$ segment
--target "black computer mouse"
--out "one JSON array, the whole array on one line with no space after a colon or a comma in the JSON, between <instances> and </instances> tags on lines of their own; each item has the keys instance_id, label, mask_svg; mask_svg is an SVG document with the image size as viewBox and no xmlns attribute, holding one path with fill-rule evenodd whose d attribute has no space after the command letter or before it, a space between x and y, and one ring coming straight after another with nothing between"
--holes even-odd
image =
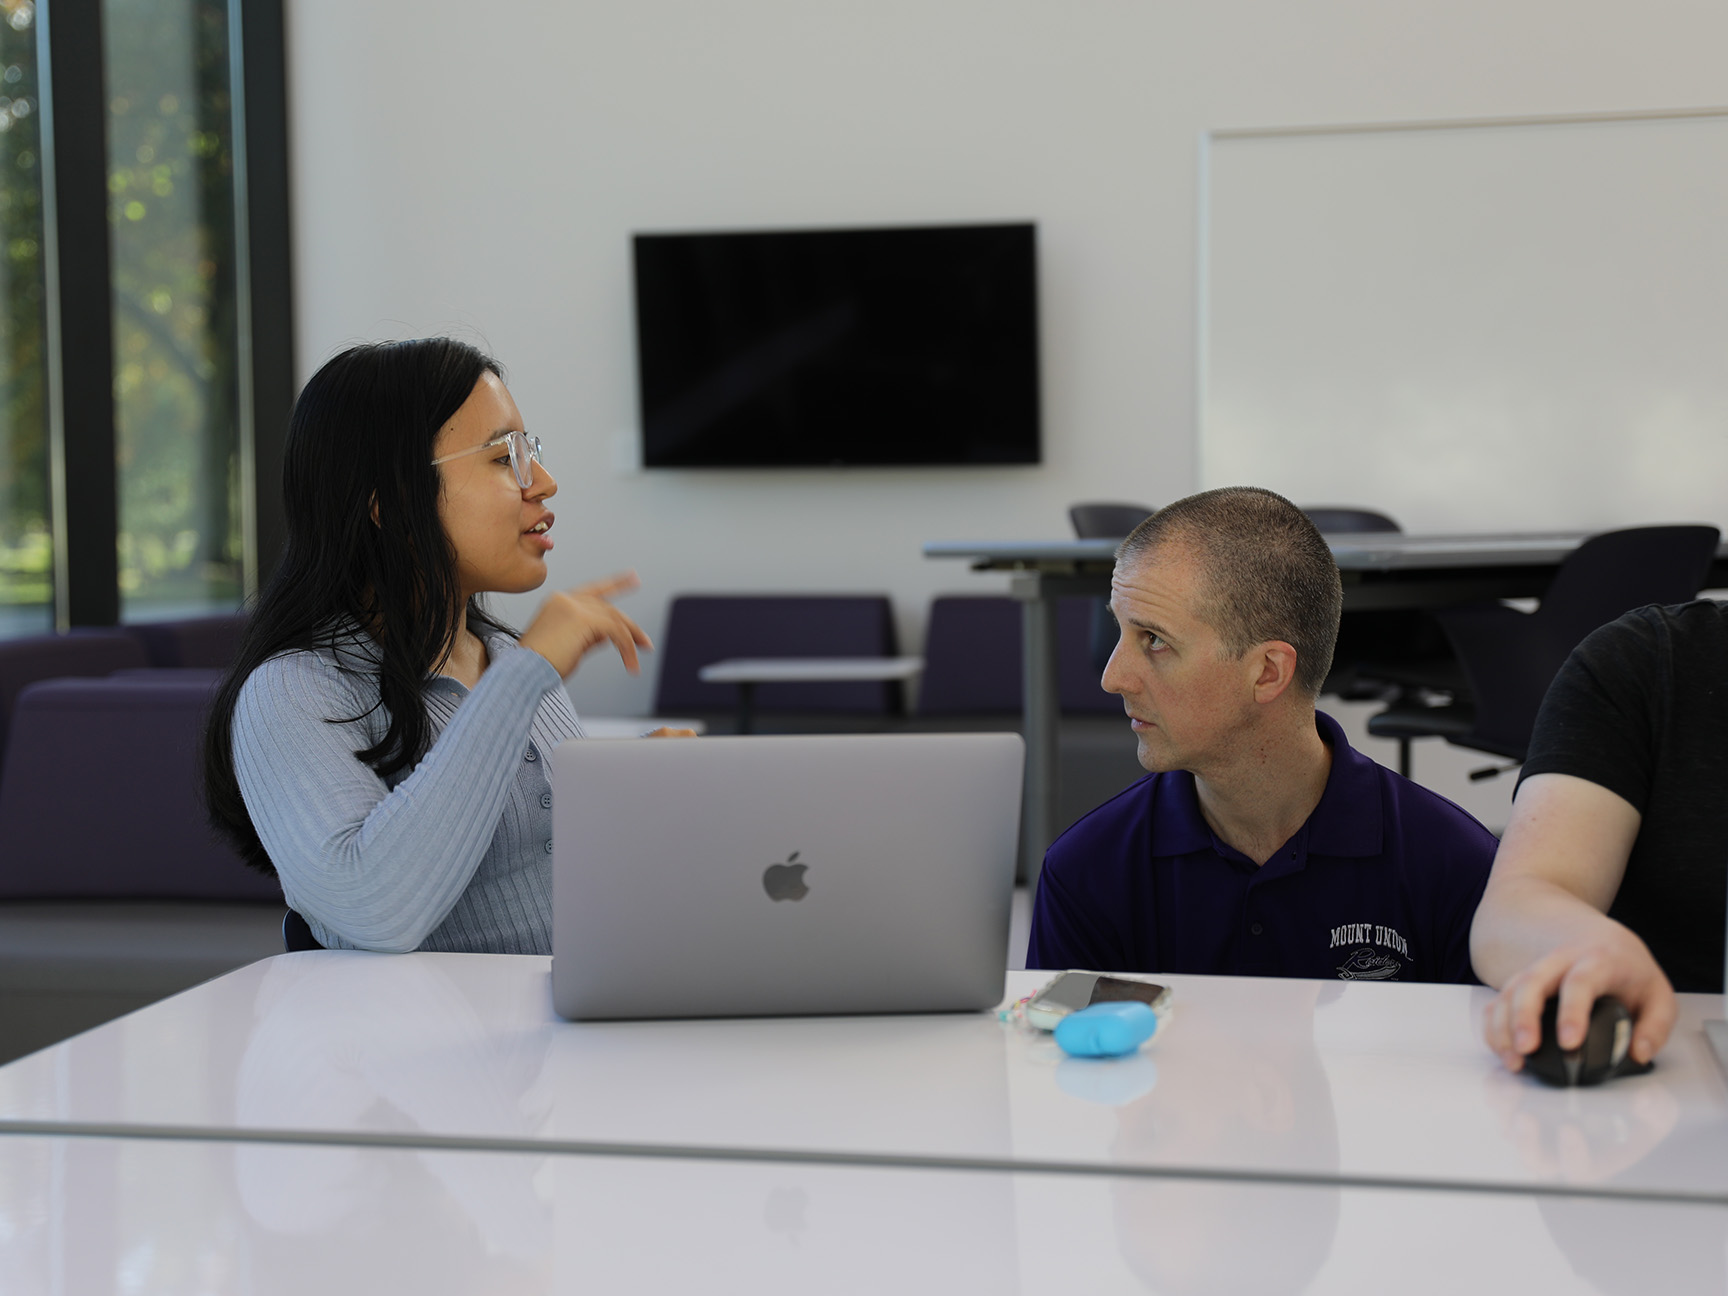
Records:
<instances>
[{"instance_id":1,"label":"black computer mouse","mask_svg":"<svg viewBox=\"0 0 1728 1296\"><path fill-rule=\"evenodd\" d=\"M1633 1031L1633 1017L1621 1002L1612 996L1602 996L1593 1003L1589 1024L1581 1047L1564 1051L1557 1042L1558 996L1548 999L1542 1019L1540 1044L1525 1060L1525 1069L1547 1084L1564 1087L1597 1085L1611 1078L1648 1072L1654 1063L1634 1063L1629 1054Z\"/></svg>"}]
</instances>

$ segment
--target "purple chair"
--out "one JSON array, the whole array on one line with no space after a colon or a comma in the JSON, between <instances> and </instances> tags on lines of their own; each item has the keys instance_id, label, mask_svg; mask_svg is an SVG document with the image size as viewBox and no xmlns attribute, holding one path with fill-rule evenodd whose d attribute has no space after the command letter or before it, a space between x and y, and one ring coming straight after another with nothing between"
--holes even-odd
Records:
<instances>
[{"instance_id":1,"label":"purple chair","mask_svg":"<svg viewBox=\"0 0 1728 1296\"><path fill-rule=\"evenodd\" d=\"M1015 599L997 596L940 596L932 600L924 644L925 665L919 692L918 710L921 715L949 715L1018 713L1023 707L1021 607Z\"/></svg>"},{"instance_id":2,"label":"purple chair","mask_svg":"<svg viewBox=\"0 0 1728 1296\"><path fill-rule=\"evenodd\" d=\"M0 758L4 757L13 713L23 689L44 680L66 677L100 677L121 669L146 667L150 664L143 645L135 637L117 628L90 628L64 633L0 640Z\"/></svg>"},{"instance_id":3,"label":"purple chair","mask_svg":"<svg viewBox=\"0 0 1728 1296\"><path fill-rule=\"evenodd\" d=\"M735 685L703 683L697 676L702 667L724 659L743 657L888 657L898 655L890 603L886 596L768 595L682 595L673 599L659 652L655 710L659 715L732 711L739 699ZM765 683L756 687L752 709L761 712L883 714L901 711L900 688L895 682L837 682L833 683Z\"/></svg>"},{"instance_id":4,"label":"purple chair","mask_svg":"<svg viewBox=\"0 0 1728 1296\"><path fill-rule=\"evenodd\" d=\"M129 624L123 628L142 643L152 666L168 668L226 668L234 661L245 622L244 614L235 614L175 621Z\"/></svg>"},{"instance_id":5,"label":"purple chair","mask_svg":"<svg viewBox=\"0 0 1728 1296\"><path fill-rule=\"evenodd\" d=\"M102 679L54 679L27 686L18 698L0 782L0 899L115 899L280 901L280 885L247 867L209 825L201 794L200 729L213 693L214 673L200 672L184 677L164 674Z\"/></svg>"},{"instance_id":6,"label":"purple chair","mask_svg":"<svg viewBox=\"0 0 1728 1296\"><path fill-rule=\"evenodd\" d=\"M1021 608L1016 600L1002 596L940 596L932 601L925 643L925 666L919 698L920 715L1018 713L1023 708ZM1122 714L1121 699L1104 691L1090 661L1089 643L1093 599L1079 596L1059 599L1057 615L1059 699L1065 714Z\"/></svg>"},{"instance_id":7,"label":"purple chair","mask_svg":"<svg viewBox=\"0 0 1728 1296\"><path fill-rule=\"evenodd\" d=\"M1098 601L1084 596L1059 599L1057 615L1059 698L1063 713L1123 715L1122 698L1104 691L1101 685L1102 663L1094 661L1094 644L1098 631L1094 624ZM1109 646L1114 644L1115 621L1107 618ZM1110 653L1106 650L1101 655L1106 662Z\"/></svg>"}]
</instances>

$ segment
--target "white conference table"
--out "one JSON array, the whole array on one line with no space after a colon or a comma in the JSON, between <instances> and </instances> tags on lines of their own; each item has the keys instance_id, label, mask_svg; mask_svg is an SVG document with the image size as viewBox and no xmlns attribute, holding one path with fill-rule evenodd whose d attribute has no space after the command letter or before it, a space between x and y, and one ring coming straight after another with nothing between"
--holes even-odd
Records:
<instances>
[{"instance_id":1,"label":"white conference table","mask_svg":"<svg viewBox=\"0 0 1728 1296\"><path fill-rule=\"evenodd\" d=\"M1722 996L1682 995L1682 1018L1655 1072L1592 1090L1558 1091L1503 1071L1478 1041L1476 1021L1487 991L1466 987L1175 976L1173 1018L1139 1057L1113 1061L1066 1059L1047 1038L984 1014L572 1024L553 1017L545 957L311 952L269 958L0 1069L0 1142L23 1134L211 1137L260 1143L691 1158L718 1162L1121 1176L1147 1180L1549 1194L1573 1198L1728 1206L1728 1091L1700 1024L1723 1013ZM1046 974L1008 973L1008 997L1027 994Z\"/></svg>"},{"instance_id":2,"label":"white conference table","mask_svg":"<svg viewBox=\"0 0 1728 1296\"><path fill-rule=\"evenodd\" d=\"M828 1294L1084 1293L1088 1296L1186 1291L1368 1296L1472 1293L1565 1296L1720 1293L1728 1288L1728 1207L1431 1191L1146 1180L1111 1176L727 1162L537 1153L17 1135L0 1142L0 1289L9 1293L206 1292L334 1296L589 1293L751 1292L753 1296Z\"/></svg>"}]
</instances>

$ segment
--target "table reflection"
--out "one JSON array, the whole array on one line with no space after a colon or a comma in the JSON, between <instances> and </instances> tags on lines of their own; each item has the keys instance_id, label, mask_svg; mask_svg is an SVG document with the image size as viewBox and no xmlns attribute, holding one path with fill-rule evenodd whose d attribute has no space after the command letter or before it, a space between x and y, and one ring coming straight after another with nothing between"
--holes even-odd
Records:
<instances>
[{"instance_id":1,"label":"table reflection","mask_svg":"<svg viewBox=\"0 0 1728 1296\"><path fill-rule=\"evenodd\" d=\"M1555 1091L1528 1076L1497 1073L1488 1082L1488 1101L1499 1113L1504 1131L1526 1167L1537 1176L1566 1183L1635 1188L1648 1183L1684 1182L1689 1166L1728 1163L1728 1127L1719 1121L1682 1120L1684 1105L1675 1092L1678 1052L1689 1045L1682 1029L1649 1075L1622 1078L1598 1088ZM1552 1197L1540 1200L1540 1217L1575 1273L1607 1296L1641 1296L1650 1291L1718 1294L1728 1290L1728 1211L1713 1207L1608 1202Z\"/></svg>"},{"instance_id":2,"label":"table reflection","mask_svg":"<svg viewBox=\"0 0 1728 1296\"><path fill-rule=\"evenodd\" d=\"M551 1096L539 1082L555 1028L545 1005L523 997L517 969L475 956L446 956L463 960L457 976L444 958L382 957L368 961L362 989L357 992L354 970L345 960L279 959L267 970L255 999L254 1021L236 1079L236 1119L244 1127L426 1131L519 1137L531 1135L546 1122Z\"/></svg>"},{"instance_id":3,"label":"table reflection","mask_svg":"<svg viewBox=\"0 0 1728 1296\"><path fill-rule=\"evenodd\" d=\"M1180 1046L1157 1052L1156 1083L1147 1095L1120 1108L1112 1153L1114 1159L1172 1165L1252 1165L1266 1170L1335 1173L1339 1163L1338 1134L1329 1082L1314 1042L1315 1011L1340 996L1341 988L1324 983L1292 981L1269 989L1278 999L1278 1031L1250 1038L1230 1029L1218 1015L1194 1014L1182 1020ZM1162 1293L1295 1293L1304 1289L1330 1256L1338 1225L1340 1194L1336 1187L1289 1187L1147 1178L1117 1180L1112 1193L1117 1242L1128 1267L1148 1289ZM1252 1221L1276 1221L1277 1246L1257 1245L1243 1234Z\"/></svg>"},{"instance_id":4,"label":"table reflection","mask_svg":"<svg viewBox=\"0 0 1728 1296\"><path fill-rule=\"evenodd\" d=\"M355 996L351 969L336 961L281 960L269 970L257 998L255 1023L239 1068L235 1112L240 1124L255 1127L463 1132L515 1138L530 1136L544 1123L551 1102L539 1081L550 1042L550 1025L542 1015L528 1015L511 978L486 976L487 965L478 961L457 981L439 960L381 959L368 968L367 994ZM385 1171L400 1178L399 1164L349 1149L248 1144L233 1150L236 1187L248 1215L274 1235L319 1236L345 1231L383 1211L394 1210L402 1192L379 1183ZM527 1259L545 1253L550 1229L550 1207L534 1189L535 1158L482 1157L471 1153L421 1151L410 1154L415 1173L428 1176L444 1200L480 1235L487 1253Z\"/></svg>"}]
</instances>

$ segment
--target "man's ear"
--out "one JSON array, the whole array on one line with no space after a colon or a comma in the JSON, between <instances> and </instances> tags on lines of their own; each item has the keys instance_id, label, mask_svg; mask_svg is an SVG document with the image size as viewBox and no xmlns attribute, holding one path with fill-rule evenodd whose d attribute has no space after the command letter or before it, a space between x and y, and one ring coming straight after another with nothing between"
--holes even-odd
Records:
<instances>
[{"instance_id":1,"label":"man's ear","mask_svg":"<svg viewBox=\"0 0 1728 1296\"><path fill-rule=\"evenodd\" d=\"M1253 685L1255 702L1268 704L1281 696L1293 685L1296 676L1297 654L1293 646L1283 641L1267 641L1250 649L1250 657L1258 665Z\"/></svg>"}]
</instances>

